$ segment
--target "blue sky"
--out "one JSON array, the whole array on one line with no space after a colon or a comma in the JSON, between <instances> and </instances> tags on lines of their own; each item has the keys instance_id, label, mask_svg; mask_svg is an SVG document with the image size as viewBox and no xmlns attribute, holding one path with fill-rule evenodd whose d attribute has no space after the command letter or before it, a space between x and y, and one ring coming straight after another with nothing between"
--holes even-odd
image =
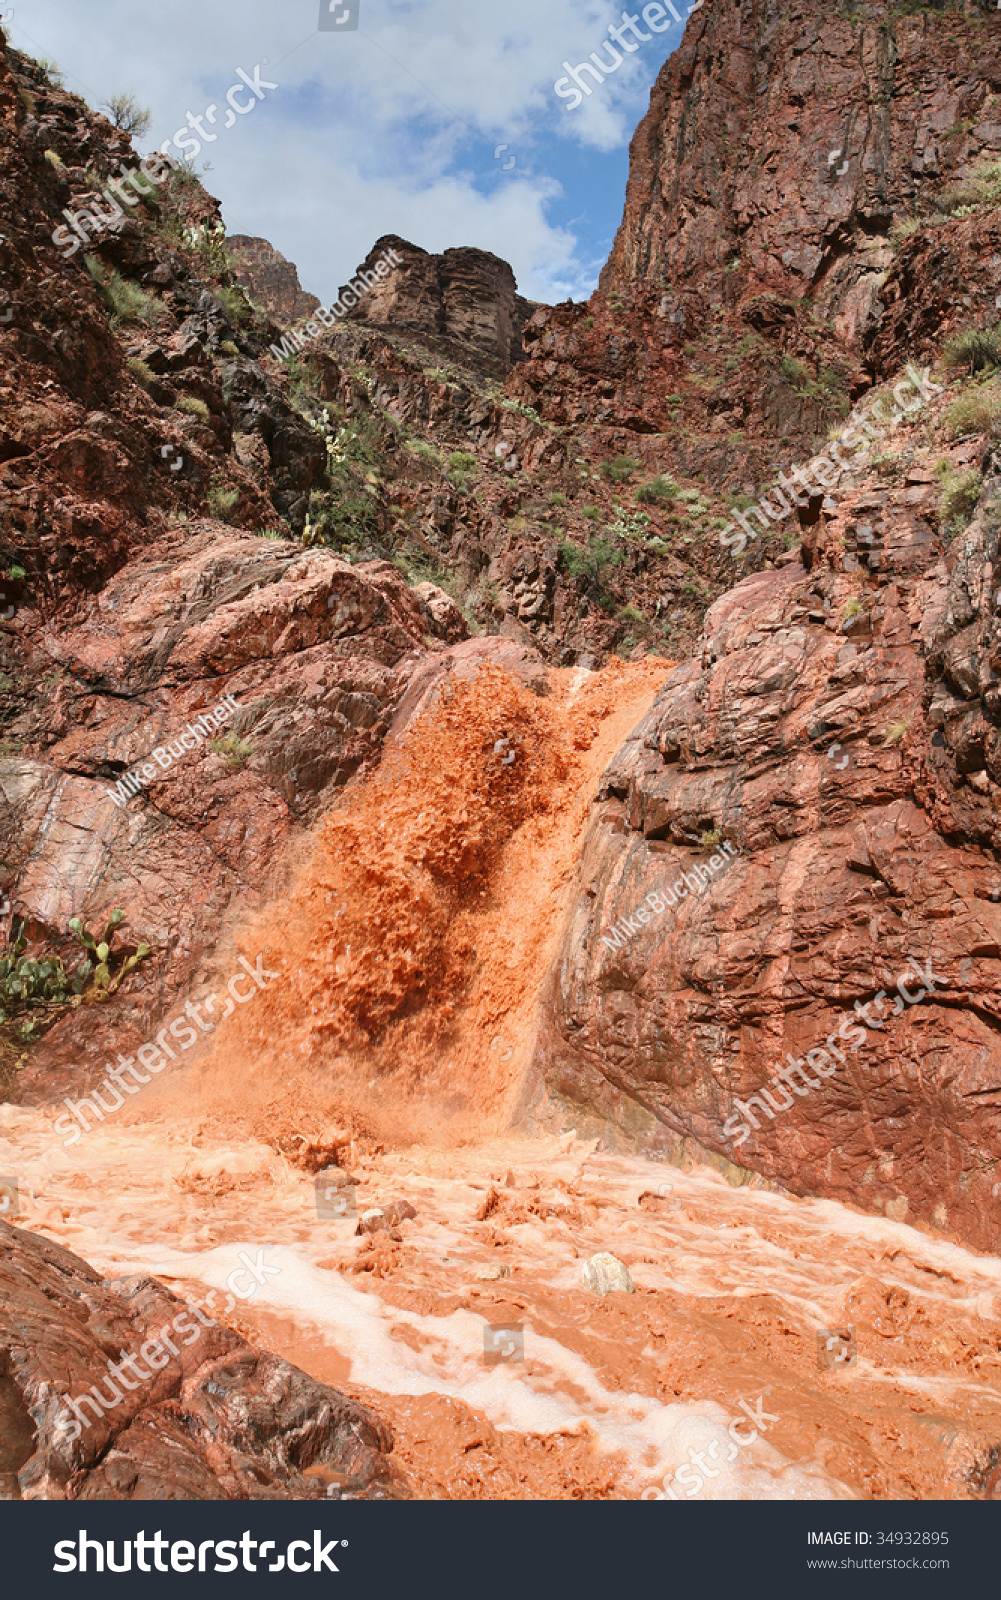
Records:
<instances>
[{"instance_id":1,"label":"blue sky","mask_svg":"<svg viewBox=\"0 0 1001 1600\"><path fill-rule=\"evenodd\" d=\"M329 302L381 233L398 233L432 252L463 244L490 250L512 262L521 292L535 300L583 299L592 291L622 215L630 136L648 105L649 91L664 60L679 43L683 29L658 6L659 34L644 26L639 5L630 13L650 39L636 44L617 69L574 111L553 92L565 59L575 66L607 42L609 24L622 25L623 7L590 0L358 0L357 29L320 32L318 0L176 0L168 8L138 0L0 0L13 45L57 61L67 84L95 106L114 92L131 91L154 112L147 147L160 144L213 103L220 109L195 166L212 162L204 183L221 200L228 231L262 235L297 264L303 285ZM226 95L240 66L252 77L258 64L262 81L277 83L225 129Z\"/></svg>"}]
</instances>

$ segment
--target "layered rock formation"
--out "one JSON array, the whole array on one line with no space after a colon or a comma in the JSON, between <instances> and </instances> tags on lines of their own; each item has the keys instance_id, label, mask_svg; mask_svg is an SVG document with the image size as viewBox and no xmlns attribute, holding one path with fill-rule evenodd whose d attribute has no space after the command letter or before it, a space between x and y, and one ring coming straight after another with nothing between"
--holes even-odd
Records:
<instances>
[{"instance_id":1,"label":"layered rock formation","mask_svg":"<svg viewBox=\"0 0 1001 1600\"><path fill-rule=\"evenodd\" d=\"M7 1498L96 1500L205 1499L319 1499L347 1492L355 1498L384 1498L406 1492L390 1462L394 1436L372 1413L275 1356L261 1353L194 1303L181 1300L155 1280L141 1275L106 1281L78 1257L51 1241L0 1222L0 1416L5 1424L0 1442L0 1478Z\"/></svg>"},{"instance_id":2,"label":"layered rock formation","mask_svg":"<svg viewBox=\"0 0 1001 1600\"><path fill-rule=\"evenodd\" d=\"M310 316L321 304L318 297L302 289L295 264L290 262L265 239L247 235L228 235L226 244L238 263L234 280L247 290L251 299L262 306L282 325L287 325Z\"/></svg>"},{"instance_id":3,"label":"layered rock formation","mask_svg":"<svg viewBox=\"0 0 1001 1600\"><path fill-rule=\"evenodd\" d=\"M393 234L378 239L358 271L372 271L379 260L391 249L404 258L384 279L376 282L349 314L356 321L410 335L472 363L476 369L501 375L522 357L521 330L532 306L518 292L510 264L487 252L472 248L452 248L436 256Z\"/></svg>"}]
</instances>

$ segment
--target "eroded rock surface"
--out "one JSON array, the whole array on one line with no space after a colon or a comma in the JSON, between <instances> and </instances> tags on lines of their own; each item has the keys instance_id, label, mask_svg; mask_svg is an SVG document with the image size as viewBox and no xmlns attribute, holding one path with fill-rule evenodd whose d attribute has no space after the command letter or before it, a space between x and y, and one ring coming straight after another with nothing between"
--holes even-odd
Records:
<instances>
[{"instance_id":1,"label":"eroded rock surface","mask_svg":"<svg viewBox=\"0 0 1001 1600\"><path fill-rule=\"evenodd\" d=\"M406 1492L391 1464L393 1434L374 1414L277 1357L263 1353L147 1276L106 1280L73 1254L43 1237L0 1223L0 1416L13 1418L12 1432L5 1431L0 1466L13 1497L29 1499L324 1499L329 1484L357 1498L384 1498Z\"/></svg>"},{"instance_id":2,"label":"eroded rock surface","mask_svg":"<svg viewBox=\"0 0 1001 1600\"><path fill-rule=\"evenodd\" d=\"M916 523L906 481L880 491L884 531L860 543L873 494L854 494L781 567L744 578L709 610L700 654L675 670L653 709L611 765L583 854L578 894L550 991L551 1010L538 1057L552 1091L622 1122L623 1097L646 1108L677 1135L801 1194L825 1195L946 1230L983 1249L996 1245L996 1171L1001 1152L1001 867L997 537L1001 461L991 457L979 515L946 551Z\"/></svg>"},{"instance_id":3,"label":"eroded rock surface","mask_svg":"<svg viewBox=\"0 0 1001 1600\"><path fill-rule=\"evenodd\" d=\"M453 344L457 351L492 358L491 369L502 373L522 357L521 328L532 307L518 292L511 265L488 252L469 247L449 249L436 256L393 234L379 238L358 270L372 272L380 259L392 250L403 258L402 265L395 265L387 277L375 282L348 316L358 321L416 334L445 350Z\"/></svg>"},{"instance_id":4,"label":"eroded rock surface","mask_svg":"<svg viewBox=\"0 0 1001 1600\"><path fill-rule=\"evenodd\" d=\"M229 235L226 243L238 261L236 281L247 288L252 298L263 305L281 323L286 326L311 315L321 304L317 296L302 289L295 264L290 262L265 239L255 236Z\"/></svg>"}]
</instances>

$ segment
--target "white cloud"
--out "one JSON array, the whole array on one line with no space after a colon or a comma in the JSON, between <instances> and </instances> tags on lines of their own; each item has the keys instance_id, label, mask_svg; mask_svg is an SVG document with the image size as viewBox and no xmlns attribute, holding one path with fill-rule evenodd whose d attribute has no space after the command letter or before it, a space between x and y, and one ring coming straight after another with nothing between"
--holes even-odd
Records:
<instances>
[{"instance_id":1,"label":"white cloud","mask_svg":"<svg viewBox=\"0 0 1001 1600\"><path fill-rule=\"evenodd\" d=\"M561 138L603 151L622 147L642 109L653 70L646 45L579 108L569 113L552 92L564 60L584 61L619 13L603 0L505 0L505 5L470 5L468 0L361 0L360 28L344 35L318 32L318 0L293 0L276 8L273 0L181 0L145 18L132 0L21 0L10 31L14 45L57 58L72 88L94 105L114 91L130 90L155 111L151 139L159 144L212 101L219 106L218 136L196 159L212 163L206 186L221 198L230 230L264 235L298 265L304 285L329 300L381 233L396 232L433 251L462 243L488 249L511 261L523 293L538 299L581 297L594 285L594 264L583 259L572 229L546 216L545 203L559 197L559 184L541 171ZM220 127L237 65L249 71L267 59L261 72L280 86L228 131ZM490 156L499 141L519 151L518 171L503 178Z\"/></svg>"}]
</instances>

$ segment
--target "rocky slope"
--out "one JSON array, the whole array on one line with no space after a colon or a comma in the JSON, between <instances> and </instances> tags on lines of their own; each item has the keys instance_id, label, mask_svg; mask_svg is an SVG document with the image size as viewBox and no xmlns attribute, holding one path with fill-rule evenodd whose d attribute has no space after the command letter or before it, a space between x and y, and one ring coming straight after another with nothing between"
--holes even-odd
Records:
<instances>
[{"instance_id":1,"label":"rocky slope","mask_svg":"<svg viewBox=\"0 0 1001 1600\"><path fill-rule=\"evenodd\" d=\"M701 653L675 671L651 713L610 768L582 861L577 904L552 981L539 1065L554 1092L624 1123L617 1096L629 1095L679 1136L801 1194L825 1195L939 1229L995 1250L1001 1080L1001 740L996 693L999 668L996 550L1001 508L1001 458L989 450L980 513L945 553L925 536L896 544L886 571L875 550L847 557L875 503L897 532L931 477L928 460L902 464L898 483L853 494L825 523L808 573L798 549L778 567L739 581L707 614ZM694 873L712 865L704 890Z\"/></svg>"}]
</instances>

